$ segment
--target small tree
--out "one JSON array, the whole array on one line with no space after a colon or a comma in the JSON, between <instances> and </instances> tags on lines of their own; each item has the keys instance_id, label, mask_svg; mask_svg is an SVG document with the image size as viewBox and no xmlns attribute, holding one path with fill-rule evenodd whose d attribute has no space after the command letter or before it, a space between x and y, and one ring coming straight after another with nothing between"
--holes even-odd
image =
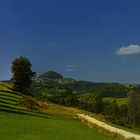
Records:
<instances>
[{"instance_id":1,"label":"small tree","mask_svg":"<svg viewBox=\"0 0 140 140\"><path fill-rule=\"evenodd\" d=\"M20 56L22 57L17 58L12 62L12 66L11 70L13 74L12 78L13 84L13 90L19 92L23 93L24 94L30 94L31 85L32 77L36 76L35 75L35 72L32 72L31 68L32 64L30 62L27 58Z\"/></svg>"},{"instance_id":2,"label":"small tree","mask_svg":"<svg viewBox=\"0 0 140 140\"><path fill-rule=\"evenodd\" d=\"M103 110L104 105L102 96L99 94L99 93L95 95L95 104L94 102L95 109L95 113L101 113Z\"/></svg>"}]
</instances>

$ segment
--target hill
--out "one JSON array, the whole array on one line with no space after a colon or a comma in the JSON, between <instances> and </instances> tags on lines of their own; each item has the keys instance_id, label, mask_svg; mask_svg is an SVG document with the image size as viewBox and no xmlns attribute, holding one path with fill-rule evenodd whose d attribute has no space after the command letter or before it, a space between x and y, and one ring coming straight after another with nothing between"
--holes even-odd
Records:
<instances>
[{"instance_id":1,"label":"hill","mask_svg":"<svg viewBox=\"0 0 140 140\"><path fill-rule=\"evenodd\" d=\"M37 90L40 92L45 90L49 91L48 92L53 90L53 93L57 93L59 91L64 89L68 89L72 90L75 94L79 95L88 94L90 93L91 95L97 93L101 95L103 97L127 97L127 95L128 91L132 88L138 91L140 91L140 86L138 85L127 85L116 83L98 83L86 81L79 81L74 79L68 78L66 78L60 74L52 71L50 71L43 74L42 74L34 80L33 84L33 88L34 88L36 92Z\"/></svg>"},{"instance_id":2,"label":"hill","mask_svg":"<svg viewBox=\"0 0 140 140\"><path fill-rule=\"evenodd\" d=\"M99 83L87 81L81 81L70 78L67 78L60 74L54 71L48 71L35 78L32 85L33 93L35 90L35 94L41 94L42 92L47 90L48 92L53 93L57 93L57 92L65 89L69 89L73 91L74 93L78 95L82 95L85 94L85 96L88 95L87 98L90 95L98 93L99 94L103 97L107 97L126 98L127 96L128 91L132 89L137 92L140 92L140 85L136 85L126 84L128 85L117 83ZM5 81L6 83L10 83L10 81Z\"/></svg>"},{"instance_id":3,"label":"hill","mask_svg":"<svg viewBox=\"0 0 140 140\"><path fill-rule=\"evenodd\" d=\"M33 139L36 140L42 139L55 140L63 140L61 139L70 140L74 139L79 140L92 140L94 137L94 140L109 140L110 138L98 133L98 132L89 128L83 124L78 121L71 119L73 118L68 118L62 117L64 111L69 117L69 114L74 111L79 111L77 110L73 110L71 107L71 112L68 112L69 108L63 108L63 107L52 104L44 104L36 100L31 97L24 96L18 93L17 93L10 91L4 90L0 88L0 127L0 139L3 140L20 140L18 139L29 140ZM32 107L28 104L32 104L36 106L35 108L30 108ZM56 113L61 109L62 110L60 114ZM52 106L53 110L51 111ZM46 110L48 110L48 114L47 112ZM43 110L41 109L44 108ZM53 115L50 114L52 113Z\"/></svg>"},{"instance_id":4,"label":"hill","mask_svg":"<svg viewBox=\"0 0 140 140\"><path fill-rule=\"evenodd\" d=\"M60 74L54 71L48 71L48 72L41 74L38 78L45 80L48 79L57 79L62 78L64 77Z\"/></svg>"}]
</instances>

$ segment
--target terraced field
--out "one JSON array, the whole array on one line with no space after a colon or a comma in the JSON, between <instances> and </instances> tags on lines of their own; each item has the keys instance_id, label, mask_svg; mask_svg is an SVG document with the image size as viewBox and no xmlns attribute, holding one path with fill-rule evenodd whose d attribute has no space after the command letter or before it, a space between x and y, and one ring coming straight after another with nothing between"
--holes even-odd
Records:
<instances>
[{"instance_id":1,"label":"terraced field","mask_svg":"<svg viewBox=\"0 0 140 140\"><path fill-rule=\"evenodd\" d=\"M80 140L109 140L111 139L101 134L94 130L89 128L85 125L78 121L72 119L68 119L64 117L59 117L36 111L27 109L23 107L19 106L19 102L23 97L14 93L9 91L5 91L1 90L0 93L0 140L45 140L43 139L52 140L63 140L61 139L68 140L75 140L73 139Z\"/></svg>"}]
</instances>

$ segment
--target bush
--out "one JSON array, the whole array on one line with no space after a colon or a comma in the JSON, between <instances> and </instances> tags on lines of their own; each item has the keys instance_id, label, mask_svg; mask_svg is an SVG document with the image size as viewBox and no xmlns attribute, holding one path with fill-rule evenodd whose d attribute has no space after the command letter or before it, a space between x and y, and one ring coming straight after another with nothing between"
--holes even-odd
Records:
<instances>
[{"instance_id":1,"label":"bush","mask_svg":"<svg viewBox=\"0 0 140 140\"><path fill-rule=\"evenodd\" d=\"M39 110L40 108L40 106L38 102L33 98L28 96L29 97L24 97L20 102L19 104L22 106L26 107L28 109Z\"/></svg>"}]
</instances>

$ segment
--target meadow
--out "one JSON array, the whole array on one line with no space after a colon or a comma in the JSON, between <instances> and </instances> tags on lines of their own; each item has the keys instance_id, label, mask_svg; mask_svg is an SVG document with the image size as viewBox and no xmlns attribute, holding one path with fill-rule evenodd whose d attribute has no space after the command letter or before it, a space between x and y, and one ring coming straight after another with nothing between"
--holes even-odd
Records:
<instances>
[{"instance_id":1,"label":"meadow","mask_svg":"<svg viewBox=\"0 0 140 140\"><path fill-rule=\"evenodd\" d=\"M63 140L61 139L68 140L75 140L73 139L80 140L109 140L111 139L107 137L102 134L98 133L96 130L88 128L87 126L83 124L79 121L73 119L55 115L51 115L47 113L37 111L29 109L27 109L24 107L19 106L19 102L21 101L23 97L19 94L19 95L14 93L10 91L3 91L3 87L0 92L0 140L45 140L43 139L52 140Z\"/></svg>"},{"instance_id":2,"label":"meadow","mask_svg":"<svg viewBox=\"0 0 140 140\"><path fill-rule=\"evenodd\" d=\"M121 98L109 97L105 97L104 96L103 101L106 101L113 102L115 99L118 105L127 104L128 102L128 98Z\"/></svg>"}]
</instances>

